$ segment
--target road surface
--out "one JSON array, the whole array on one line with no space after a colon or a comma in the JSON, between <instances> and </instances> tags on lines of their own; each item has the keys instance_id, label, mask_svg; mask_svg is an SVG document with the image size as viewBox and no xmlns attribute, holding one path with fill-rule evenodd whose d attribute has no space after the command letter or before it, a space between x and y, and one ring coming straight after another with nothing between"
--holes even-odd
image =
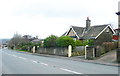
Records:
<instances>
[{"instance_id":1,"label":"road surface","mask_svg":"<svg viewBox=\"0 0 120 76\"><path fill-rule=\"evenodd\" d=\"M49 57L38 56L26 53L22 53L11 50L6 49L2 49L1 51L0 49L0 56L2 52L2 74L118 74L118 67L114 66L111 66L96 64L83 62L70 60L61 58ZM0 63L1 64L1 61ZM0 67L1 69L1 66Z\"/></svg>"}]
</instances>

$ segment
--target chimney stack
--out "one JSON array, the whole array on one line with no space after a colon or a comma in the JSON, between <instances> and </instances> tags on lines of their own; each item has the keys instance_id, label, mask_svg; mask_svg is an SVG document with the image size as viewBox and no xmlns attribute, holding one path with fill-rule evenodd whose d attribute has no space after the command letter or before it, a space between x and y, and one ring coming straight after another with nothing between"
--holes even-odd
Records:
<instances>
[{"instance_id":1,"label":"chimney stack","mask_svg":"<svg viewBox=\"0 0 120 76\"><path fill-rule=\"evenodd\" d=\"M90 28L91 22L91 20L89 20L89 17L87 17L86 24L86 30L87 32Z\"/></svg>"}]
</instances>

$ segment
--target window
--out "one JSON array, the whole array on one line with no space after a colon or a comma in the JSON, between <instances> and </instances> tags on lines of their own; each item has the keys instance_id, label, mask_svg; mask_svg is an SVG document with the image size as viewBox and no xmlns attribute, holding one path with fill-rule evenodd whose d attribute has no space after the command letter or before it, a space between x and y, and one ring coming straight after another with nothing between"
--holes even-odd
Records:
<instances>
[{"instance_id":1,"label":"window","mask_svg":"<svg viewBox=\"0 0 120 76\"><path fill-rule=\"evenodd\" d=\"M111 30L108 28L107 27L106 32L109 32Z\"/></svg>"}]
</instances>

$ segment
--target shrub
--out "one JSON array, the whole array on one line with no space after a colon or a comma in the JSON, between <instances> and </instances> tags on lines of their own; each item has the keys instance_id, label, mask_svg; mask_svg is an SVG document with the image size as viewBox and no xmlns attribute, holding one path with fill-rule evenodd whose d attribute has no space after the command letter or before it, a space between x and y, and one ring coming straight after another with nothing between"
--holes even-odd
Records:
<instances>
[{"instance_id":1,"label":"shrub","mask_svg":"<svg viewBox=\"0 0 120 76\"><path fill-rule=\"evenodd\" d=\"M88 41L86 40L83 41L83 46L84 46L88 45Z\"/></svg>"},{"instance_id":2,"label":"shrub","mask_svg":"<svg viewBox=\"0 0 120 76\"><path fill-rule=\"evenodd\" d=\"M28 45L25 45L21 47L21 50L26 50L27 52L28 48Z\"/></svg>"},{"instance_id":3,"label":"shrub","mask_svg":"<svg viewBox=\"0 0 120 76\"><path fill-rule=\"evenodd\" d=\"M105 54L106 53L105 49L102 49L101 51L101 55Z\"/></svg>"},{"instance_id":4,"label":"shrub","mask_svg":"<svg viewBox=\"0 0 120 76\"><path fill-rule=\"evenodd\" d=\"M56 41L58 37L54 35L52 35L50 36L45 39L44 40L44 47L55 47L56 45Z\"/></svg>"},{"instance_id":5,"label":"shrub","mask_svg":"<svg viewBox=\"0 0 120 76\"><path fill-rule=\"evenodd\" d=\"M71 37L67 36L62 36L58 38L56 42L58 47L68 47L70 44L74 49L75 45L75 42Z\"/></svg>"},{"instance_id":6,"label":"shrub","mask_svg":"<svg viewBox=\"0 0 120 76\"><path fill-rule=\"evenodd\" d=\"M75 44L77 45L75 46L86 46L86 45L90 46L94 45L94 40L88 39L90 40L83 40L83 42L80 40L76 40Z\"/></svg>"},{"instance_id":7,"label":"shrub","mask_svg":"<svg viewBox=\"0 0 120 76\"><path fill-rule=\"evenodd\" d=\"M115 42L104 42L102 45L104 48L106 52L113 50L117 48L117 43Z\"/></svg>"},{"instance_id":8,"label":"shrub","mask_svg":"<svg viewBox=\"0 0 120 76\"><path fill-rule=\"evenodd\" d=\"M88 46L90 46L94 45L94 40L89 39L88 42Z\"/></svg>"},{"instance_id":9,"label":"shrub","mask_svg":"<svg viewBox=\"0 0 120 76\"><path fill-rule=\"evenodd\" d=\"M75 43L76 46L83 46L83 44L81 40L76 40Z\"/></svg>"}]
</instances>

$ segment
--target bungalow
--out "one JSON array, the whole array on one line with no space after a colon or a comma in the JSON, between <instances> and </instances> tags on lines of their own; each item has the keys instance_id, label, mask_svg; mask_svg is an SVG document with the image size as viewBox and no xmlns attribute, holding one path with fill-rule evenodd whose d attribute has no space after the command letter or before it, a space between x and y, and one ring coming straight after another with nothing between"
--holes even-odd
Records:
<instances>
[{"instance_id":1,"label":"bungalow","mask_svg":"<svg viewBox=\"0 0 120 76\"><path fill-rule=\"evenodd\" d=\"M67 32L62 35L65 36L69 36L75 40L82 40L93 39L94 40L96 45L100 45L104 42L111 42L112 41L112 37L115 32L111 26L110 24L101 25L91 26L90 23L91 25L91 20L89 20L88 16L86 22L86 27L71 26Z\"/></svg>"}]
</instances>

